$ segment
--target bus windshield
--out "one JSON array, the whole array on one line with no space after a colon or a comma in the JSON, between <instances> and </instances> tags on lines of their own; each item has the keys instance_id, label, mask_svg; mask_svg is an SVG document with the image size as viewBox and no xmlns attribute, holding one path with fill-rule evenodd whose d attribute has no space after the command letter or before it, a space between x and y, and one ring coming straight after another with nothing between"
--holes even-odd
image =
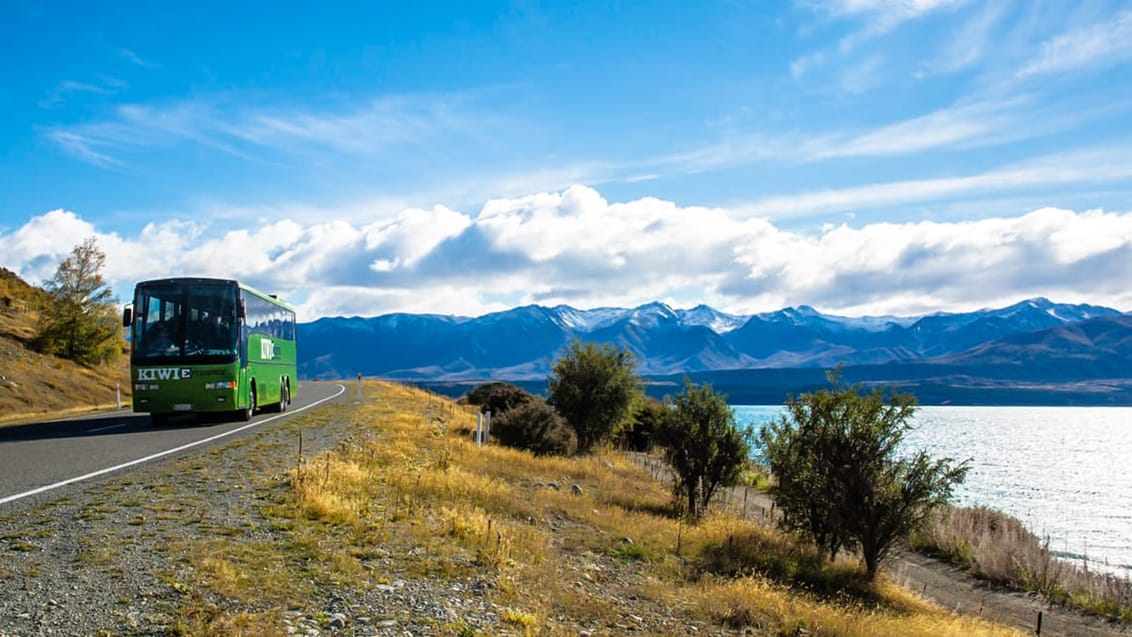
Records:
<instances>
[{"instance_id":1,"label":"bus windshield","mask_svg":"<svg viewBox=\"0 0 1132 637\"><path fill-rule=\"evenodd\" d=\"M135 319L133 326L133 360L159 362L220 362L237 358L239 328L237 318L238 289L236 285L222 282L186 285L178 282L160 282L138 287L134 303Z\"/></svg>"}]
</instances>

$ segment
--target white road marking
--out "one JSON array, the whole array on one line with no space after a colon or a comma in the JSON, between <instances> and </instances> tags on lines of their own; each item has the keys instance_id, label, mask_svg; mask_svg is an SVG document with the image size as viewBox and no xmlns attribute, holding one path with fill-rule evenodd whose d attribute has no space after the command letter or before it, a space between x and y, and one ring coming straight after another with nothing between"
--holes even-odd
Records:
<instances>
[{"instance_id":1,"label":"white road marking","mask_svg":"<svg viewBox=\"0 0 1132 637\"><path fill-rule=\"evenodd\" d=\"M125 426L129 423L120 423L120 424L103 427L88 430L83 433L96 433L111 430Z\"/></svg>"},{"instance_id":2,"label":"white road marking","mask_svg":"<svg viewBox=\"0 0 1132 637\"><path fill-rule=\"evenodd\" d=\"M298 413L340 396L346 389L344 385L338 385L338 392L334 394L309 405L241 426L235 429L225 432L197 441L186 444L114 466L102 469L14 495L0 498L0 505L62 487L153 460L220 439L292 414Z\"/></svg>"}]
</instances>

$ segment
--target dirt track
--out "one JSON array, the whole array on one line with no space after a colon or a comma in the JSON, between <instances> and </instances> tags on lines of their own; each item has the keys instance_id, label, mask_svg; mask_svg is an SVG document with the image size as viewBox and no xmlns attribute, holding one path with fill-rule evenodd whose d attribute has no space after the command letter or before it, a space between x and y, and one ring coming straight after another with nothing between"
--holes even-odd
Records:
<instances>
[{"instance_id":1,"label":"dirt track","mask_svg":"<svg viewBox=\"0 0 1132 637\"><path fill-rule=\"evenodd\" d=\"M1091 637L1132 634L1129 628L1058 606L1052 606L1035 595L991 587L954 566L911 552L905 552L894 557L887 570L891 578L914 591L918 591L943 606L961 613L978 615L1036 632L1039 612L1042 616L1041 636L1057 635Z\"/></svg>"}]
</instances>

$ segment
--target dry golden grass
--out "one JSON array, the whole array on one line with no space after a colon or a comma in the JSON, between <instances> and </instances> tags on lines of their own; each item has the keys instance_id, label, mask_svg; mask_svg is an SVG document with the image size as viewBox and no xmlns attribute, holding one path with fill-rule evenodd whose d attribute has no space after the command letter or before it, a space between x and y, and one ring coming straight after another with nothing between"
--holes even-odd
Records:
<instances>
[{"instance_id":1,"label":"dry golden grass","mask_svg":"<svg viewBox=\"0 0 1132 637\"><path fill-rule=\"evenodd\" d=\"M308 517L336 524L352 524L358 521L360 512L366 508L370 497L364 488L370 473L362 466L348 458L339 458L327 455L321 458L319 463L308 464L296 470L292 478L292 483L299 508Z\"/></svg>"},{"instance_id":2,"label":"dry golden grass","mask_svg":"<svg viewBox=\"0 0 1132 637\"><path fill-rule=\"evenodd\" d=\"M208 588L219 594L245 603L260 602L283 604L292 599L297 591L292 572L288 569L286 561L275 548L258 542L234 541L219 538L196 545L191 551L188 559Z\"/></svg>"},{"instance_id":3,"label":"dry golden grass","mask_svg":"<svg viewBox=\"0 0 1132 637\"><path fill-rule=\"evenodd\" d=\"M896 605L916 609L899 611L830 603L772 583L762 577L744 578L713 578L696 585L691 592L696 609L711 616L722 625L737 628L753 628L756 634L799 635L817 634L850 637L900 637L919 635L966 637L972 635L1021 635L1020 631L971 618L957 617L946 611L914 598L908 592L886 588L880 592L883 597L898 597Z\"/></svg>"},{"instance_id":4,"label":"dry golden grass","mask_svg":"<svg viewBox=\"0 0 1132 637\"><path fill-rule=\"evenodd\" d=\"M360 583L373 576L355 565L367 554L366 542L417 553L405 567L415 574L445 577L488 576L496 583L490 593L504 624L525 634L575 634L581 625L619 626L627 613L640 615L648 633L681 634L689 625L714 626L761 635L808 634L843 635L1014 635L1021 633L980 620L959 618L890 583L864 584L856 565L845 561L828 568L807 562L805 550L774 531L719 511L697 526L687 526L673 516L670 494L641 468L617 454L603 453L577 458L544 458L507 448L473 445L466 434L474 425L474 416L448 401L414 389L376 381L366 385L367 399L352 415L370 432L310 460L291 472L293 514L277 511L298 535L320 537L311 554L346 556L340 564L326 563L323 578ZM240 581L220 555L198 562L216 588L238 598L240 590L271 585L262 574L257 581ZM678 621L669 625L656 619L663 613L675 613Z\"/></svg>"},{"instance_id":5,"label":"dry golden grass","mask_svg":"<svg viewBox=\"0 0 1132 637\"><path fill-rule=\"evenodd\" d=\"M275 613L233 612L226 611L202 602L193 606L193 611L185 615L166 630L166 634L174 636L197 637L275 637L286 633L283 625Z\"/></svg>"}]
</instances>

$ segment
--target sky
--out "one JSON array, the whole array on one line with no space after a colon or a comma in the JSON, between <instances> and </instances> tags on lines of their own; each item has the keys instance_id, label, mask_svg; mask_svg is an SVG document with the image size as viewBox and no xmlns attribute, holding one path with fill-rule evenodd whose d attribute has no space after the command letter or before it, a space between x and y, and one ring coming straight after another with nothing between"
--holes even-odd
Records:
<instances>
[{"instance_id":1,"label":"sky","mask_svg":"<svg viewBox=\"0 0 1132 637\"><path fill-rule=\"evenodd\" d=\"M106 255L105 277L121 302L129 301L135 281L173 276L234 277L293 302L301 320L407 312L476 316L517 306L631 307L659 300L679 309L704 304L739 315L803 305L846 316L968 311L1038 297L1132 310L1132 6L1124 2L1037 2L934 0L535 2L40 2L5 0L0 7L0 263L34 284L45 282L75 245L92 236Z\"/></svg>"}]
</instances>

